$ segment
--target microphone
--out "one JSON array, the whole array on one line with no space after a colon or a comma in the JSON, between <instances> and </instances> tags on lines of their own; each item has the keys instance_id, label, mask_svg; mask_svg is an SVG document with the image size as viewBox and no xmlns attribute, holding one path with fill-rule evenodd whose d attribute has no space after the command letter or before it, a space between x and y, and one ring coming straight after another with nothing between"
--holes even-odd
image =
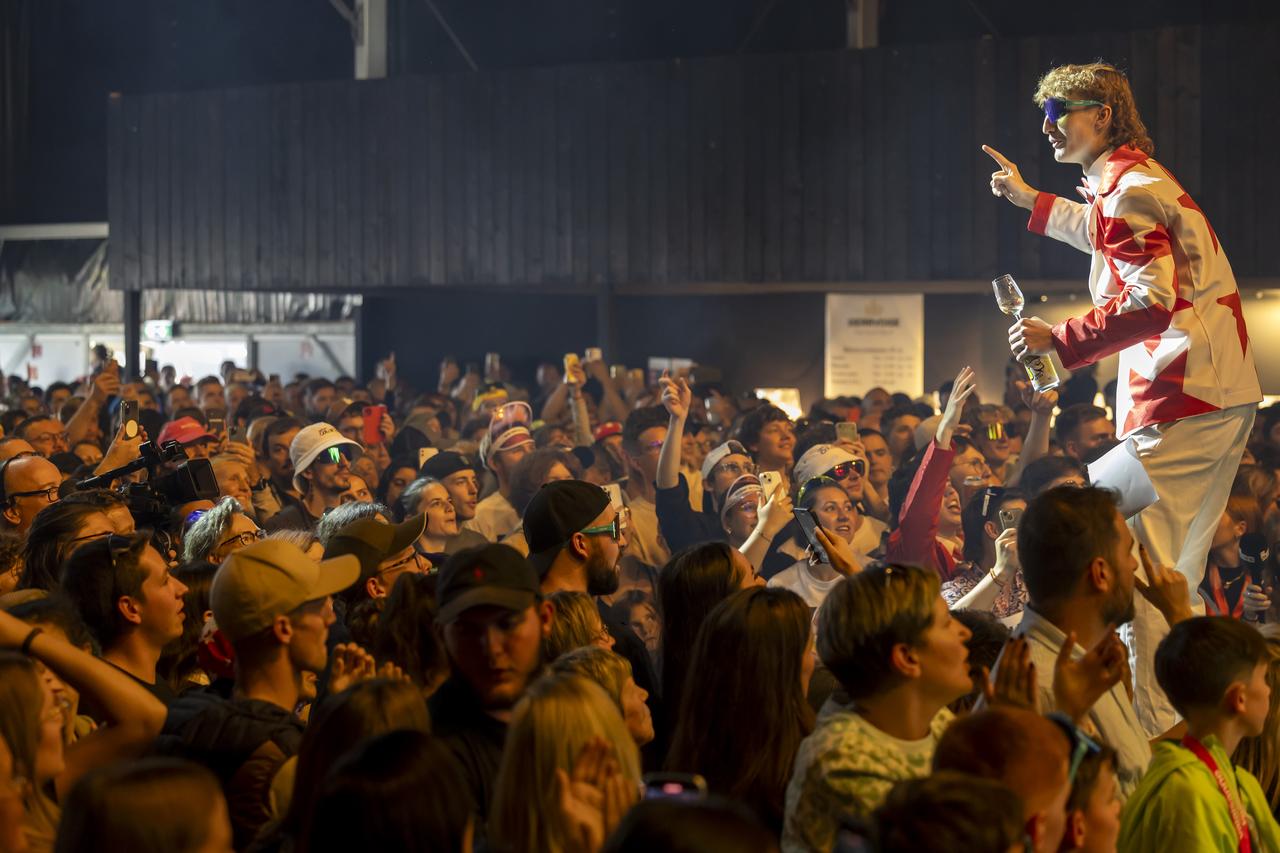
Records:
<instances>
[{"instance_id":1,"label":"microphone","mask_svg":"<svg viewBox=\"0 0 1280 853\"><path fill-rule=\"evenodd\" d=\"M1266 562L1270 555L1269 547L1264 535L1257 533L1246 533L1241 539L1239 545L1239 555L1242 563L1252 575Z\"/></svg>"},{"instance_id":2,"label":"microphone","mask_svg":"<svg viewBox=\"0 0 1280 853\"><path fill-rule=\"evenodd\" d=\"M1242 536L1238 547L1241 566L1246 574L1250 576L1253 584L1263 584L1262 567L1270 555L1268 544L1264 536L1257 533L1249 533ZM1243 615L1244 621L1260 624L1265 621L1266 615L1263 611L1246 611ZM1270 587L1265 591L1270 596Z\"/></svg>"}]
</instances>

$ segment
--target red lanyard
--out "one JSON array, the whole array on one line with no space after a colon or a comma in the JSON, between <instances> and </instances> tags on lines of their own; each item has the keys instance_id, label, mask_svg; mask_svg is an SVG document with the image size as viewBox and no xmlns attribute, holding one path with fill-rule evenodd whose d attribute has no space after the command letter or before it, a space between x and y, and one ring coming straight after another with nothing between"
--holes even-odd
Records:
<instances>
[{"instance_id":1,"label":"red lanyard","mask_svg":"<svg viewBox=\"0 0 1280 853\"><path fill-rule=\"evenodd\" d=\"M1225 776L1210 753L1198 740L1187 734L1182 740L1182 745L1191 751L1209 769L1215 780L1220 791L1227 800L1232 820L1237 836L1239 853L1251 853L1251 836L1245 812L1228 783Z\"/></svg>"},{"instance_id":2,"label":"red lanyard","mask_svg":"<svg viewBox=\"0 0 1280 853\"><path fill-rule=\"evenodd\" d=\"M1238 619L1242 617L1244 600L1244 590L1242 589L1235 605L1229 612L1218 568L1211 565L1209 571L1210 588L1220 615L1228 616ZM1239 579L1242 584L1248 581L1243 570Z\"/></svg>"}]
</instances>

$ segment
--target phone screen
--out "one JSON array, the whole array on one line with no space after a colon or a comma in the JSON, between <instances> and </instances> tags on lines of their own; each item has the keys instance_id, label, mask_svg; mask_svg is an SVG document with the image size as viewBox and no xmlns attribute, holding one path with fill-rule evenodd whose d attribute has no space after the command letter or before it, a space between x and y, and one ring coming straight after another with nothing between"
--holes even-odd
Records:
<instances>
[{"instance_id":1,"label":"phone screen","mask_svg":"<svg viewBox=\"0 0 1280 853\"><path fill-rule=\"evenodd\" d=\"M795 507L793 512L803 531L807 541L812 547L819 561L830 564L830 558L816 536L815 529L819 526L809 509L802 507Z\"/></svg>"},{"instance_id":2,"label":"phone screen","mask_svg":"<svg viewBox=\"0 0 1280 853\"><path fill-rule=\"evenodd\" d=\"M661 799L666 798L690 801L702 800L706 797L707 789L705 780L697 774L659 773L650 773L643 776L644 792L644 799Z\"/></svg>"}]
</instances>

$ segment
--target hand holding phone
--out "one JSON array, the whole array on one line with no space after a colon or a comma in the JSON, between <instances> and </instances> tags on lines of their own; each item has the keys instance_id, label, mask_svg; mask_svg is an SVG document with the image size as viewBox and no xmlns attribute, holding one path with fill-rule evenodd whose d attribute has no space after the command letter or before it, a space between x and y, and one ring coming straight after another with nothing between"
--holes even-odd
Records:
<instances>
[{"instance_id":1,"label":"hand holding phone","mask_svg":"<svg viewBox=\"0 0 1280 853\"><path fill-rule=\"evenodd\" d=\"M998 514L1002 531L1012 529L1016 529L1023 513L1023 509L1013 509L1009 510L1000 510Z\"/></svg>"},{"instance_id":2,"label":"hand holding phone","mask_svg":"<svg viewBox=\"0 0 1280 853\"><path fill-rule=\"evenodd\" d=\"M122 400L120 407L120 417L124 432L125 438L131 440L137 437L139 432L139 423L138 419L139 405L137 400Z\"/></svg>"},{"instance_id":3,"label":"hand holding phone","mask_svg":"<svg viewBox=\"0 0 1280 853\"><path fill-rule=\"evenodd\" d=\"M813 550L813 554L818 561L830 565L830 558L817 536L816 529L820 526L811 511L803 507L795 507L792 512L800 525L808 544Z\"/></svg>"},{"instance_id":4,"label":"hand holding phone","mask_svg":"<svg viewBox=\"0 0 1280 853\"><path fill-rule=\"evenodd\" d=\"M780 473L776 471L766 471L759 473L758 477L763 491L764 497L766 501L772 498L778 487L782 482L782 477Z\"/></svg>"},{"instance_id":5,"label":"hand holding phone","mask_svg":"<svg viewBox=\"0 0 1280 853\"><path fill-rule=\"evenodd\" d=\"M854 443L860 442L860 439L857 424L850 422L841 422L836 424L836 431L837 439L841 441L848 441Z\"/></svg>"},{"instance_id":6,"label":"hand holding phone","mask_svg":"<svg viewBox=\"0 0 1280 853\"><path fill-rule=\"evenodd\" d=\"M382 418L386 415L387 409L385 405L365 406L362 411L363 423L361 440L366 447L383 443L384 437L381 431Z\"/></svg>"}]
</instances>

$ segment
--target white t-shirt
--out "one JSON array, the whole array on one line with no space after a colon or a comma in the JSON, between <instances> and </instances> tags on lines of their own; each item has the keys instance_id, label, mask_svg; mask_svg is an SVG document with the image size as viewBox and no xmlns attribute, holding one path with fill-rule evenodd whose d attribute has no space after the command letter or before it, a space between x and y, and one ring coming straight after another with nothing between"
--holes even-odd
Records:
<instances>
[{"instance_id":1,"label":"white t-shirt","mask_svg":"<svg viewBox=\"0 0 1280 853\"><path fill-rule=\"evenodd\" d=\"M838 573L831 580L823 580L815 576L807 560L802 560L775 575L768 582L768 586L788 589L796 593L812 608L819 608L831 589L842 579Z\"/></svg>"},{"instance_id":2,"label":"white t-shirt","mask_svg":"<svg viewBox=\"0 0 1280 853\"><path fill-rule=\"evenodd\" d=\"M880 547L882 535L887 528L887 524L875 518L865 515L861 517L861 522L854 534L851 546L860 563L864 564L869 560L868 555Z\"/></svg>"},{"instance_id":3,"label":"white t-shirt","mask_svg":"<svg viewBox=\"0 0 1280 853\"><path fill-rule=\"evenodd\" d=\"M463 523L463 528L476 531L482 535L490 542L497 542L503 537L512 532L521 522L521 518L509 501L498 492L494 492L477 504L475 517Z\"/></svg>"}]
</instances>

